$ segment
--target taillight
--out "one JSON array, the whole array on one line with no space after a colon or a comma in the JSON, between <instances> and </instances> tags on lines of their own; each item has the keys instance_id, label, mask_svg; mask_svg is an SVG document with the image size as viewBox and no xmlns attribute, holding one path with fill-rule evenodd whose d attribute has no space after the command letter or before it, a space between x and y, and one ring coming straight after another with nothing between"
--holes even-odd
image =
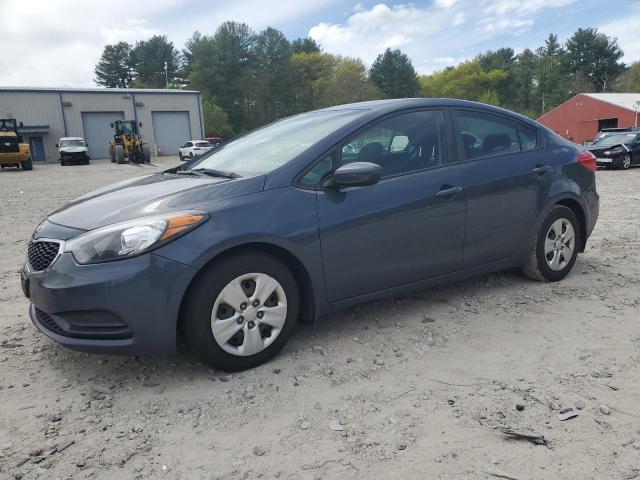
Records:
<instances>
[{"instance_id":1,"label":"taillight","mask_svg":"<svg viewBox=\"0 0 640 480\"><path fill-rule=\"evenodd\" d=\"M588 170L594 174L596 170L596 158L590 151L584 150L578 154L577 159L580 164Z\"/></svg>"}]
</instances>

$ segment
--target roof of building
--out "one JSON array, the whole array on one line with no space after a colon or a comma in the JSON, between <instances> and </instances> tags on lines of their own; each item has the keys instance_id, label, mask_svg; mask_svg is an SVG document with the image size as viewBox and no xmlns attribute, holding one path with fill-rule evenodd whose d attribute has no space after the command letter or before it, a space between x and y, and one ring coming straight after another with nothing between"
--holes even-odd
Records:
<instances>
[{"instance_id":1,"label":"roof of building","mask_svg":"<svg viewBox=\"0 0 640 480\"><path fill-rule=\"evenodd\" d=\"M594 99L606 102L627 109L634 111L640 110L640 93L585 93L582 95L588 96Z\"/></svg>"},{"instance_id":2,"label":"roof of building","mask_svg":"<svg viewBox=\"0 0 640 480\"><path fill-rule=\"evenodd\" d=\"M0 92L22 92L69 93L114 93L127 94L134 93L147 94L151 93L166 94L199 94L200 92L196 90L168 89L155 89L133 88L74 88L36 87L0 87Z\"/></svg>"}]
</instances>

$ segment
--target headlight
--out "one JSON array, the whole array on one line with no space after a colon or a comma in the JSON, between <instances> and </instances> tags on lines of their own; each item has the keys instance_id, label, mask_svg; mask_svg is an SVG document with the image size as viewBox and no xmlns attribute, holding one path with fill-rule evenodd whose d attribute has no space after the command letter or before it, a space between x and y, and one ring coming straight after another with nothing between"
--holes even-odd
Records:
<instances>
[{"instance_id":1,"label":"headlight","mask_svg":"<svg viewBox=\"0 0 640 480\"><path fill-rule=\"evenodd\" d=\"M139 218L101 227L87 232L69 240L65 244L65 252L70 252L78 263L83 264L99 263L128 258L142 254L167 243L195 228L207 220L207 215L202 212L182 212L176 213Z\"/></svg>"},{"instance_id":2,"label":"headlight","mask_svg":"<svg viewBox=\"0 0 640 480\"><path fill-rule=\"evenodd\" d=\"M607 155L618 155L624 153L625 150L621 147L617 147L610 150L604 151L604 154Z\"/></svg>"}]
</instances>

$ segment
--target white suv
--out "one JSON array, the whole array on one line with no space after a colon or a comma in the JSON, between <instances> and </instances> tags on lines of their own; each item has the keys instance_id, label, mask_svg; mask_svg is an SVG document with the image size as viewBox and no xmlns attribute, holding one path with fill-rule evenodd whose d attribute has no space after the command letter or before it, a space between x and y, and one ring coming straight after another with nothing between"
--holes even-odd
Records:
<instances>
[{"instance_id":1,"label":"white suv","mask_svg":"<svg viewBox=\"0 0 640 480\"><path fill-rule=\"evenodd\" d=\"M59 153L59 161L62 166L70 164L79 164L77 163L88 165L90 160L88 149L88 146L82 137L64 137L59 139L59 143L57 145Z\"/></svg>"},{"instance_id":2,"label":"white suv","mask_svg":"<svg viewBox=\"0 0 640 480\"><path fill-rule=\"evenodd\" d=\"M199 140L193 140L185 143L179 150L179 158L183 161L203 154L209 151L214 148L212 144L207 141Z\"/></svg>"}]
</instances>

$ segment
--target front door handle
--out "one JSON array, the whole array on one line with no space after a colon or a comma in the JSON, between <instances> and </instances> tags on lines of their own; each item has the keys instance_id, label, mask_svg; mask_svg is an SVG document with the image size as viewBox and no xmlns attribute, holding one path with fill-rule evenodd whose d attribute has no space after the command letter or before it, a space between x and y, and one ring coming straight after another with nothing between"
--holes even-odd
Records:
<instances>
[{"instance_id":1,"label":"front door handle","mask_svg":"<svg viewBox=\"0 0 640 480\"><path fill-rule=\"evenodd\" d=\"M449 197L461 192L463 188L459 186L453 186L445 185L441 187L441 189L436 193L436 197Z\"/></svg>"},{"instance_id":2,"label":"front door handle","mask_svg":"<svg viewBox=\"0 0 640 480\"><path fill-rule=\"evenodd\" d=\"M532 168L532 173L539 175L543 175L549 172L551 168L552 167L545 165L537 165L533 170Z\"/></svg>"}]
</instances>

